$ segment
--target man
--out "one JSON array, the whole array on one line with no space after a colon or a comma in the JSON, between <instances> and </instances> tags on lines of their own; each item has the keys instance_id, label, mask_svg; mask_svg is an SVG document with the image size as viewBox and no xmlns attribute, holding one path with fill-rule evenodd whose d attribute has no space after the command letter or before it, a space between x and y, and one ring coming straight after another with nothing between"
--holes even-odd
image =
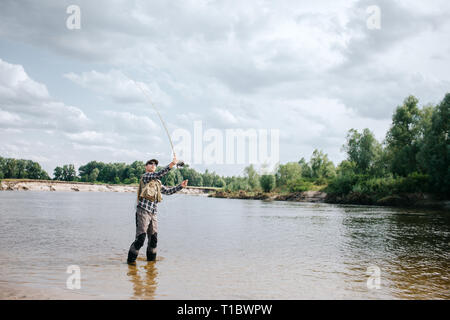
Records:
<instances>
[{"instance_id":1,"label":"man","mask_svg":"<svg viewBox=\"0 0 450 320\"><path fill-rule=\"evenodd\" d=\"M143 246L147 233L148 239L148 244L146 253L148 261L156 261L157 233L157 203L161 201L161 193L169 195L174 193L187 186L188 180L184 180L181 184L170 188L161 184L160 178L168 173L178 161L175 156L172 162L167 166L158 172L155 172L158 164L158 160L152 159L147 162L145 167L146 171L141 178L137 196L138 200L136 215L136 236L135 240L131 245L128 254L127 262L131 264L135 262L138 255L139 249Z\"/></svg>"}]
</instances>

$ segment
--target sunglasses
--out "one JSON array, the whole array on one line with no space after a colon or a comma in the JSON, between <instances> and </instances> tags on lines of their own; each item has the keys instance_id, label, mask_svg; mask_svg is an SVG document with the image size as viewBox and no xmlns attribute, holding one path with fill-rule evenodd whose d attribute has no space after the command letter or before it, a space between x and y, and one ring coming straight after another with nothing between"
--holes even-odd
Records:
<instances>
[{"instance_id":1,"label":"sunglasses","mask_svg":"<svg viewBox=\"0 0 450 320\"><path fill-rule=\"evenodd\" d=\"M154 162L150 162L149 165L156 165L156 163Z\"/></svg>"}]
</instances>

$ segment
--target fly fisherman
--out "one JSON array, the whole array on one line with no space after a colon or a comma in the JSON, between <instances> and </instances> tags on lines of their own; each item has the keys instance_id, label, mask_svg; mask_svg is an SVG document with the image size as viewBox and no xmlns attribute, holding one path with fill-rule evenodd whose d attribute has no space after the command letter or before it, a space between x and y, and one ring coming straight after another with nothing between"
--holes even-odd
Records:
<instances>
[{"instance_id":1,"label":"fly fisherman","mask_svg":"<svg viewBox=\"0 0 450 320\"><path fill-rule=\"evenodd\" d=\"M157 172L155 172L159 161L155 159L148 160L145 167L146 172L142 175L137 195L138 201L136 213L136 236L135 240L131 245L128 254L127 263L135 263L139 250L143 246L147 233L148 237L148 244L146 252L147 257L147 261L156 261L157 233L157 203L162 201L161 193L169 195L177 192L187 186L188 180L184 180L181 184L173 187L167 187L161 184L160 178L168 173L177 163L175 155L173 160L168 166Z\"/></svg>"}]
</instances>

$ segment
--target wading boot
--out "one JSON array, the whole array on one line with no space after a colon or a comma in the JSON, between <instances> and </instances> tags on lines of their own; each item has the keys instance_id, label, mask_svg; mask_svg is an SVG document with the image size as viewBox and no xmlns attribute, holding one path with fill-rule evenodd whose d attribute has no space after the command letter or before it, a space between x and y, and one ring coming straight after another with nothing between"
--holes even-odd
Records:
<instances>
[{"instance_id":1,"label":"wading boot","mask_svg":"<svg viewBox=\"0 0 450 320\"><path fill-rule=\"evenodd\" d=\"M147 261L155 261L156 259L157 235L157 233L155 233L150 236L149 241L146 252L147 256Z\"/></svg>"},{"instance_id":2,"label":"wading boot","mask_svg":"<svg viewBox=\"0 0 450 320\"><path fill-rule=\"evenodd\" d=\"M127 263L130 264L135 264L137 258L137 254L136 254L131 251L129 251L128 254Z\"/></svg>"},{"instance_id":3,"label":"wading boot","mask_svg":"<svg viewBox=\"0 0 450 320\"><path fill-rule=\"evenodd\" d=\"M157 249L148 247L146 253L147 257L147 261L156 261L156 257L157 255L156 250Z\"/></svg>"}]
</instances>

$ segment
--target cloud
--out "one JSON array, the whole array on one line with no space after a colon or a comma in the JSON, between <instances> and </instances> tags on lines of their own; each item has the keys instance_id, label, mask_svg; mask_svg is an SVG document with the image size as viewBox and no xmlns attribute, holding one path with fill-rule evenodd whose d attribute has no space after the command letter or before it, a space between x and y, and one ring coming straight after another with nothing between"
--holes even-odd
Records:
<instances>
[{"instance_id":1,"label":"cloud","mask_svg":"<svg viewBox=\"0 0 450 320\"><path fill-rule=\"evenodd\" d=\"M128 77L122 72L118 70L111 70L105 74L94 70L77 75L72 72L64 75L64 77L85 88L110 98L118 104L137 103L156 103L157 105L170 106L171 104L171 98L161 89L157 83L151 82L148 84L134 80Z\"/></svg>"},{"instance_id":2,"label":"cloud","mask_svg":"<svg viewBox=\"0 0 450 320\"><path fill-rule=\"evenodd\" d=\"M230 125L234 125L238 123L238 121L236 117L229 111L225 109L215 108L213 110L216 115L220 117L218 118L221 119L223 123Z\"/></svg>"},{"instance_id":3,"label":"cloud","mask_svg":"<svg viewBox=\"0 0 450 320\"><path fill-rule=\"evenodd\" d=\"M19 115L5 111L0 110L0 125L1 127L12 126L19 126L23 125L23 121Z\"/></svg>"},{"instance_id":4,"label":"cloud","mask_svg":"<svg viewBox=\"0 0 450 320\"><path fill-rule=\"evenodd\" d=\"M43 102L49 101L50 97L46 86L29 78L23 67L19 65L10 64L0 59L0 93L2 104L28 104L30 100L37 100Z\"/></svg>"},{"instance_id":5,"label":"cloud","mask_svg":"<svg viewBox=\"0 0 450 320\"><path fill-rule=\"evenodd\" d=\"M170 129L181 127L190 130L194 120L202 120L205 128L280 128L282 161L292 160L302 154L307 157L315 147L329 151L331 159L340 159L342 155L339 150L349 128L370 127L381 139L389 125L393 110L410 94L414 94L422 104L439 102L449 89L450 44L447 40L450 29L450 5L446 0L418 1L394 0L349 0L302 2L296 0L272 1L185 1L174 3L163 1L79 1L82 17L80 30L68 30L65 25L67 2L36 1L22 1L20 7L16 1L4 0L0 14L0 38L6 42L26 44L30 51L16 56L31 59L37 47L60 58L62 68L47 68L50 73L64 72L64 77L84 90L79 100L89 102L74 108L51 97L45 85L31 79L19 65L4 65L0 77L0 125L15 122L9 128L19 130L26 126L70 133L72 138L81 137L84 132L97 132L100 136L91 135L100 142L115 133L122 137L114 147L136 149L140 139L141 128L149 129L152 134L158 130L158 135L144 136L148 141L159 138L163 149L166 142L158 120L141 91L130 79L136 79L160 110ZM377 4L381 10L381 30L368 30L366 23L368 16L366 7ZM103 99L95 106L87 99L91 96ZM90 125L90 118L95 121L96 127ZM152 148L161 147L155 142Z\"/></svg>"},{"instance_id":6,"label":"cloud","mask_svg":"<svg viewBox=\"0 0 450 320\"><path fill-rule=\"evenodd\" d=\"M53 129L65 132L75 132L83 129L89 126L91 122L82 110L76 107L67 105L52 98L49 93L45 85L37 82L30 78L21 65L11 64L0 59L0 122L3 127L19 127L23 129Z\"/></svg>"},{"instance_id":7,"label":"cloud","mask_svg":"<svg viewBox=\"0 0 450 320\"><path fill-rule=\"evenodd\" d=\"M447 18L450 8L447 2L435 0L428 6L421 5L420 1L380 0L362 0L358 1L318 1L313 5L290 1L280 3L243 1L216 2L212 1L188 1L170 5L164 1L136 2L79 2L82 14L82 29L76 32L68 31L62 22L66 3L39 2L25 2L20 13L14 1L5 1L0 19L4 37L14 36L25 41L50 48L56 52L90 62L97 61L118 67L106 73L91 71L80 74L66 73L67 78L84 87L111 98L117 103L145 103L142 94L120 69L129 69L142 75L151 74L151 81L144 81L155 102L162 105L174 104L174 92L166 93L161 84L171 86L186 98L190 95L204 95L202 88L208 87L214 90L223 85L233 96L267 96L282 95L294 99L323 98L338 99L361 115L378 119L390 117L390 111L411 91L431 101L441 97L448 83L448 78L436 77L433 86L426 82L413 82L415 72L425 79L431 78L429 56L437 54L435 47L449 53L449 45L443 41L450 30ZM405 54L423 50L419 37L424 34L438 36L420 62L402 63ZM366 7L377 4L381 10L382 30L369 30L366 25L367 16ZM40 15L31 15L26 12L40 12ZM214 97L215 92L205 93ZM410 50L403 50L405 44Z\"/></svg>"},{"instance_id":8,"label":"cloud","mask_svg":"<svg viewBox=\"0 0 450 320\"><path fill-rule=\"evenodd\" d=\"M105 111L104 113L105 115L115 119L119 119L120 123L130 127L127 128L129 128L138 126L137 127L155 130L159 128L155 123L155 122L148 117L146 116L140 116L133 114L129 112L121 112L109 111Z\"/></svg>"},{"instance_id":9,"label":"cloud","mask_svg":"<svg viewBox=\"0 0 450 320\"><path fill-rule=\"evenodd\" d=\"M76 142L80 144L97 145L112 144L117 143L120 137L116 134L108 134L95 131L84 131L77 133L67 133L66 135L70 141Z\"/></svg>"},{"instance_id":10,"label":"cloud","mask_svg":"<svg viewBox=\"0 0 450 320\"><path fill-rule=\"evenodd\" d=\"M73 146L74 150L78 151L89 152L90 156L95 156L96 161L117 162L132 161L139 160L143 161L148 158L155 157L164 156L168 158L166 154L157 151L149 152L146 150L130 148L131 147L123 148L111 145L93 145L74 143Z\"/></svg>"}]
</instances>

